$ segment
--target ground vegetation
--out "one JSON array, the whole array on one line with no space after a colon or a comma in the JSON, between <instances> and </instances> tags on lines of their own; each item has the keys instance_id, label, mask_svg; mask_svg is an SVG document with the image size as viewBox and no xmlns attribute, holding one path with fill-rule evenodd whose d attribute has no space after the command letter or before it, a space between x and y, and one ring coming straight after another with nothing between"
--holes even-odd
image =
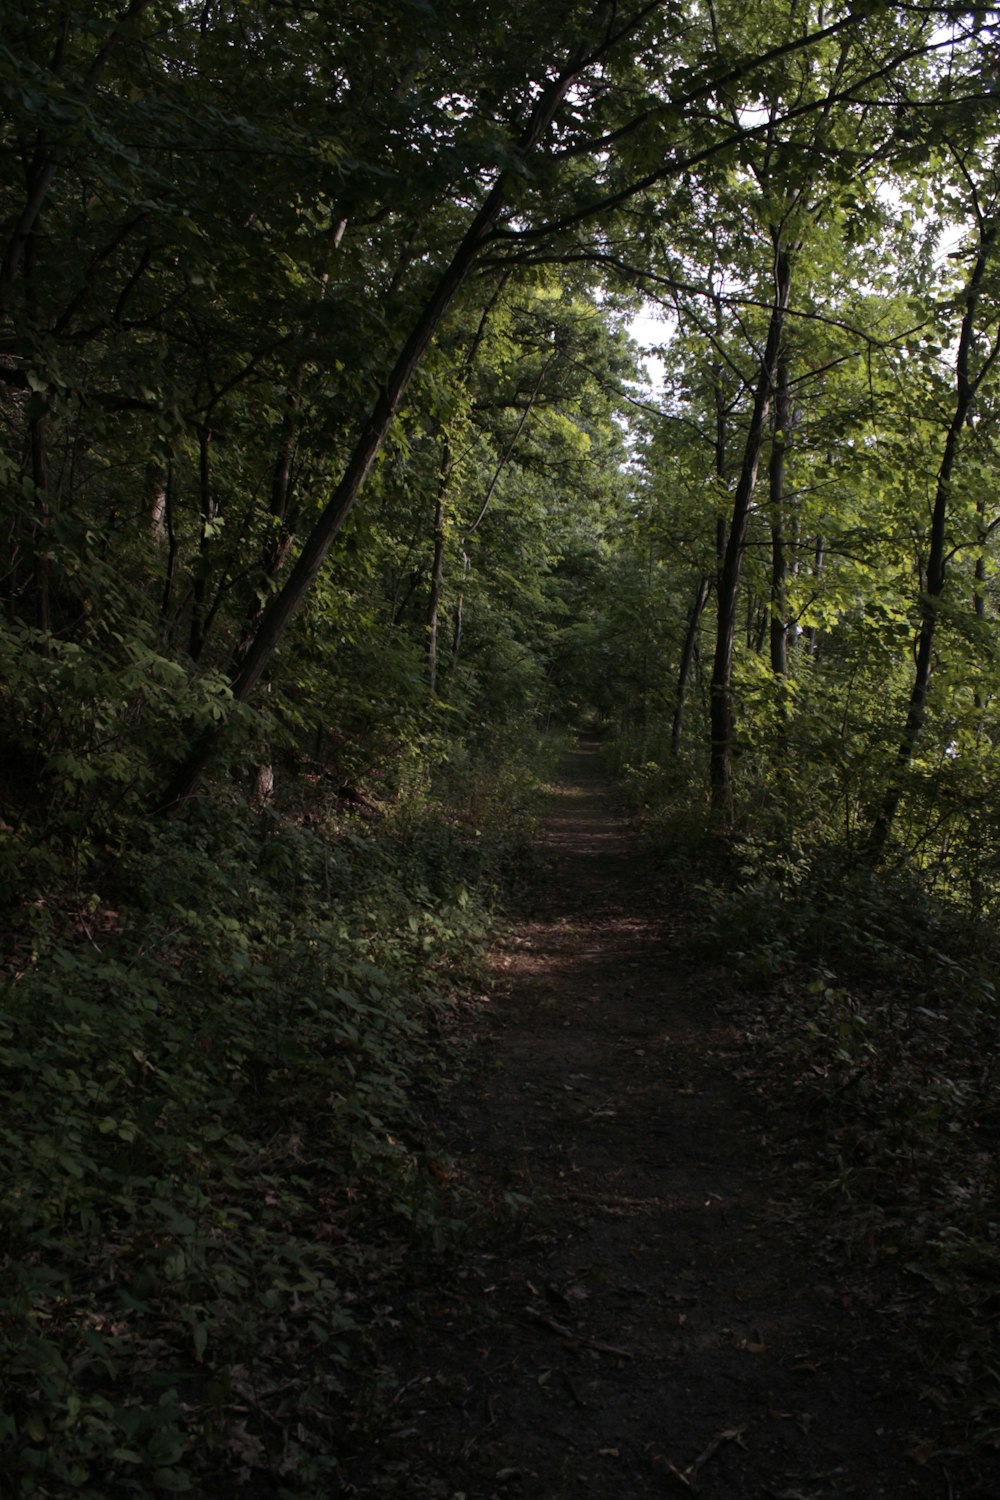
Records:
<instances>
[{"instance_id":1,"label":"ground vegetation","mask_svg":"<svg viewBox=\"0 0 1000 1500\"><path fill-rule=\"evenodd\" d=\"M843 1169L836 1191L873 1193L885 1172L920 1233L920 1274L983 1311L995 1257L986 1148L959 1149L992 1129L995 929L1000 846L995 628L1000 169L996 123L1000 44L993 8L947 4L506 3L123 0L9 2L0 47L0 835L5 1292L0 1310L0 1465L21 1498L252 1490L291 1497L340 1483L345 1433L378 1393L358 1377L381 1323L384 1280L460 1241L474 1208L434 1153L434 1076L454 1068L456 1019L479 992L491 926L524 873L543 744L593 722L635 811L687 858L718 947L813 1095L823 1153L851 1162L862 1119L878 1171ZM644 382L630 329L640 306L660 308L660 384Z\"/></svg>"}]
</instances>

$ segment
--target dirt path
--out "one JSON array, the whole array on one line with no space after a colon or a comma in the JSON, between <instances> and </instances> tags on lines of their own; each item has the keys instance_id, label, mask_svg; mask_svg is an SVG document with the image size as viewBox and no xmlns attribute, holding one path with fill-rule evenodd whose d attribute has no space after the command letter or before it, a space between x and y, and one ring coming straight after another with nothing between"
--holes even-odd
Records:
<instances>
[{"instance_id":1,"label":"dirt path","mask_svg":"<svg viewBox=\"0 0 1000 1500\"><path fill-rule=\"evenodd\" d=\"M474 1245L449 1284L391 1310L400 1331L392 1362L393 1414L354 1493L496 1500L635 1500L697 1492L709 1500L838 1500L843 1497L961 1500L986 1492L938 1456L935 1412L918 1397L922 1377L908 1348L907 1309L914 1290L896 1265L845 1264L832 1224L811 1220L798 1196L783 1107L770 1103L720 970L684 961L682 896L667 890L648 851L614 807L586 743L571 757L567 783L548 807L535 903L499 962L503 971L479 1047L480 1063L452 1122L455 1155L468 1181L532 1198L537 1210L509 1241Z\"/></svg>"}]
</instances>

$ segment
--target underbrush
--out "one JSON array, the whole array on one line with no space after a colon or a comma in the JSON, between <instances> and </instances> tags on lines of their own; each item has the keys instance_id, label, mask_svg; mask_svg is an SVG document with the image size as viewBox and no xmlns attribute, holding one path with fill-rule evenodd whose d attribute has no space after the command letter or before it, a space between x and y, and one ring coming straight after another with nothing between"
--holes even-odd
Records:
<instances>
[{"instance_id":1,"label":"underbrush","mask_svg":"<svg viewBox=\"0 0 1000 1500\"><path fill-rule=\"evenodd\" d=\"M1000 1300L1000 1006L995 986L1000 946L995 932L930 894L906 871L871 872L828 850L808 853L745 842L733 848L729 876L702 884L704 939L714 956L722 953L743 996L763 1071L783 1088L795 1114L796 1155L808 1154L812 1192L837 1214L844 1253L905 1267L909 1315L928 1374L927 1394L947 1410L956 1445L1000 1445L1000 1375L994 1351Z\"/></svg>"},{"instance_id":2,"label":"underbrush","mask_svg":"<svg viewBox=\"0 0 1000 1500\"><path fill-rule=\"evenodd\" d=\"M469 767L443 790L405 795L351 816L313 791L309 811L206 802L159 828L144 822L86 865L86 878L54 880L69 861L22 838L6 868L32 877L33 895L13 908L0 1007L0 1141L5 1189L0 1306L0 1465L10 1497L114 1497L252 1491L287 1497L333 1493L352 1411L363 1397L365 1340L383 1317L379 1290L405 1261L442 1253L463 1234L464 1207L427 1147L415 1099L442 1070L441 1037L475 982L496 896L522 858L530 821L531 778L526 772Z\"/></svg>"}]
</instances>

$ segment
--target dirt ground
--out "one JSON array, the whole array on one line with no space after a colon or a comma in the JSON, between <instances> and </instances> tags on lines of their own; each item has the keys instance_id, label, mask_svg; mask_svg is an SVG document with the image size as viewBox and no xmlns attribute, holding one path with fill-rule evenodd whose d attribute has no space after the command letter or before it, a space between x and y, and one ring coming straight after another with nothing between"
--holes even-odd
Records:
<instances>
[{"instance_id":1,"label":"dirt ground","mask_svg":"<svg viewBox=\"0 0 1000 1500\"><path fill-rule=\"evenodd\" d=\"M988 1479L946 1448L938 1410L922 1394L927 1377L914 1309L920 1287L891 1257L855 1255L846 1264L835 1215L824 1222L804 1193L809 1167L796 1159L796 1122L786 1097L772 1098L723 966L691 958L686 926L698 893L672 890L600 777L593 744L576 749L545 813L539 873L523 919L496 959L496 985L479 1027L473 1065L449 1104L445 1127L456 1173L480 1194L532 1204L450 1268L447 1283L404 1294L386 1313L393 1335L386 1361L390 1408L355 1467L348 1493L436 1500L630 1500L698 1494L709 1500L959 1500L1000 1495L998 1474Z\"/></svg>"}]
</instances>

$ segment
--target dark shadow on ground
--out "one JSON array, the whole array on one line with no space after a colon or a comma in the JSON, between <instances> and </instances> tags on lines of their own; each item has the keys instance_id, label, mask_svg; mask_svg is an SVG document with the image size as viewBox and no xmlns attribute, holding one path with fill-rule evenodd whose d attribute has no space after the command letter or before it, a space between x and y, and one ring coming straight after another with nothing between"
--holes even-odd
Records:
<instances>
[{"instance_id":1,"label":"dark shadow on ground","mask_svg":"<svg viewBox=\"0 0 1000 1500\"><path fill-rule=\"evenodd\" d=\"M707 1500L961 1500L1000 1493L967 1473L958 1459L924 1461L940 1451L936 1412L920 1395L921 1375L906 1316L914 1292L900 1267L871 1264L860 1249L848 1265L834 1230L800 1199L795 1159L776 1139L788 1135L787 1102L773 1100L748 1042L725 966L691 954L682 919L693 897L669 883L604 786L592 743L569 757L565 786L549 798L538 873L523 920L497 957L495 996L480 1021L475 1073L451 1103L447 1124L461 1179L483 1198L533 1202L517 1227L500 1227L429 1291L401 1297L389 1349L391 1414L354 1470L354 1493L466 1500L579 1500L701 1495Z\"/></svg>"}]
</instances>

